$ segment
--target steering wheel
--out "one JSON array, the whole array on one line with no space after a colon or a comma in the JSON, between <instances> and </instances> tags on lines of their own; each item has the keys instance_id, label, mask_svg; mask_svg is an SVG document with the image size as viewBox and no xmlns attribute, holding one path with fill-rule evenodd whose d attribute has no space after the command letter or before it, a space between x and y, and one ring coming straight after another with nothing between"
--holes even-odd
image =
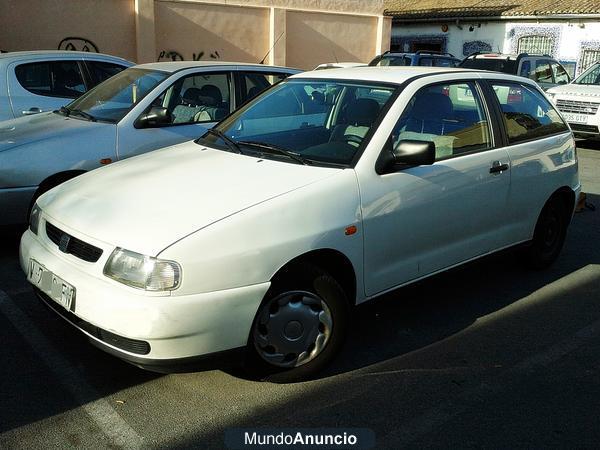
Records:
<instances>
[{"instance_id":1,"label":"steering wheel","mask_svg":"<svg viewBox=\"0 0 600 450\"><path fill-rule=\"evenodd\" d=\"M354 135L345 135L340 139L344 142L349 144L353 143L359 145L362 143L363 139L364 138Z\"/></svg>"}]
</instances>

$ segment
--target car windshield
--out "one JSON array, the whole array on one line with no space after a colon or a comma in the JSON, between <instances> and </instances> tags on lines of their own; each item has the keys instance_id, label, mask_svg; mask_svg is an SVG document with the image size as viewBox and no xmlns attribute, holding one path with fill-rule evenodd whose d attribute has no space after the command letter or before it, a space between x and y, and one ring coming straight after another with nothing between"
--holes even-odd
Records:
<instances>
[{"instance_id":1,"label":"car windshield","mask_svg":"<svg viewBox=\"0 0 600 450\"><path fill-rule=\"evenodd\" d=\"M402 55L388 55L381 57L382 58L373 65L377 66L411 66L411 60L409 57Z\"/></svg>"},{"instance_id":2,"label":"car windshield","mask_svg":"<svg viewBox=\"0 0 600 450\"><path fill-rule=\"evenodd\" d=\"M586 71L579 76L573 83L575 84L588 85L600 85L600 63L597 63L591 67Z\"/></svg>"},{"instance_id":3,"label":"car windshield","mask_svg":"<svg viewBox=\"0 0 600 450\"><path fill-rule=\"evenodd\" d=\"M170 75L165 72L135 68L128 68L100 84L81 97L73 101L65 108L61 108L61 113L74 116L82 117L88 120L97 120L116 123L122 119L129 111L135 105L139 102L162 81Z\"/></svg>"},{"instance_id":4,"label":"car windshield","mask_svg":"<svg viewBox=\"0 0 600 450\"><path fill-rule=\"evenodd\" d=\"M501 72L508 73L516 73L516 64L515 60L509 60L505 58L482 58L472 57L464 60L460 63L460 67L466 68Z\"/></svg>"},{"instance_id":5,"label":"car windshield","mask_svg":"<svg viewBox=\"0 0 600 450\"><path fill-rule=\"evenodd\" d=\"M287 162L345 167L349 166L370 137L369 132L375 126L385 106L390 100L396 88L389 85L332 80L317 80L291 79L275 86L225 119L196 142L202 145L208 145L253 156L279 159Z\"/></svg>"}]
</instances>

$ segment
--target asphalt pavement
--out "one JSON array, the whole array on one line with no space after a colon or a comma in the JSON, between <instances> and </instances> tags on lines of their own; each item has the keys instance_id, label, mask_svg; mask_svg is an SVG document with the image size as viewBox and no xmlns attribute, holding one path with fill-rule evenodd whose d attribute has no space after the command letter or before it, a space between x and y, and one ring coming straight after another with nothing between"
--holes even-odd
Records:
<instances>
[{"instance_id":1,"label":"asphalt pavement","mask_svg":"<svg viewBox=\"0 0 600 450\"><path fill-rule=\"evenodd\" d=\"M253 381L234 370L162 375L140 370L98 350L36 300L18 265L19 229L2 230L0 242L0 448L224 448L224 430L233 427L366 427L374 430L377 448L597 448L600 436L600 211L585 210L574 217L562 255L550 269L535 272L524 268L515 252L503 252L397 291L357 308L350 337L341 355L318 379L304 383L280 384ZM600 144L580 141L578 148L583 188L590 202L600 208Z\"/></svg>"}]
</instances>

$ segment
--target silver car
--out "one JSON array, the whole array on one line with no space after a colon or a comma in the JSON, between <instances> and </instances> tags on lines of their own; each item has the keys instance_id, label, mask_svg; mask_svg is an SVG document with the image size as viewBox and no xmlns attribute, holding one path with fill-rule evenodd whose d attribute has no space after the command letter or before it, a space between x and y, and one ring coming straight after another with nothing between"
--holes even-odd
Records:
<instances>
[{"instance_id":1,"label":"silver car","mask_svg":"<svg viewBox=\"0 0 600 450\"><path fill-rule=\"evenodd\" d=\"M0 225L24 223L36 198L53 187L73 177L106 164L159 148L175 144L198 137L240 105L273 84L299 71L294 69L251 64L206 62L164 62L139 65L124 70L59 110L0 123L0 208L3 212Z\"/></svg>"},{"instance_id":2,"label":"silver car","mask_svg":"<svg viewBox=\"0 0 600 450\"><path fill-rule=\"evenodd\" d=\"M135 64L119 57L96 53L69 51L28 51L1 53L0 58L0 122L11 119L57 109L65 105L108 78Z\"/></svg>"}]
</instances>

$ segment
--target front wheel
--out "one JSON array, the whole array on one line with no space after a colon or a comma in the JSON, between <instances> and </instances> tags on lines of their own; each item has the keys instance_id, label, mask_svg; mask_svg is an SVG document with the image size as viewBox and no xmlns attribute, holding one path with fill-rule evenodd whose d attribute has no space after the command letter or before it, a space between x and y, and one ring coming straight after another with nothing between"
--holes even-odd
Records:
<instances>
[{"instance_id":1,"label":"front wheel","mask_svg":"<svg viewBox=\"0 0 600 450\"><path fill-rule=\"evenodd\" d=\"M251 365L273 381L295 381L309 378L327 365L341 348L347 331L348 313L348 304L344 291L334 278L323 271L312 266L302 266L302 270L289 272L284 279L274 282L258 311L252 327L249 346Z\"/></svg>"},{"instance_id":2,"label":"front wheel","mask_svg":"<svg viewBox=\"0 0 600 450\"><path fill-rule=\"evenodd\" d=\"M527 260L530 266L537 269L545 268L551 265L557 258L563 246L565 240L568 222L567 210L561 199L554 197L549 200L543 208L537 221L531 245L527 248L526 253Z\"/></svg>"}]
</instances>

